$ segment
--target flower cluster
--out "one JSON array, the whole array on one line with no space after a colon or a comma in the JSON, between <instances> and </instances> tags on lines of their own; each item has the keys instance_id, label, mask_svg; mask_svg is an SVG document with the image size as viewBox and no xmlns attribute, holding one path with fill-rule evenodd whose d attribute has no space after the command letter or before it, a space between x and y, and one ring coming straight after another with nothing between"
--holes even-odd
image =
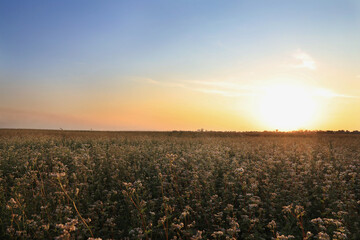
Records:
<instances>
[{"instance_id":1,"label":"flower cluster","mask_svg":"<svg viewBox=\"0 0 360 240\"><path fill-rule=\"evenodd\" d=\"M254 136L201 133L155 133L47 132L0 132L0 239L194 239L360 239L360 197L359 193L360 175L360 137L335 135L311 136Z\"/></svg>"}]
</instances>

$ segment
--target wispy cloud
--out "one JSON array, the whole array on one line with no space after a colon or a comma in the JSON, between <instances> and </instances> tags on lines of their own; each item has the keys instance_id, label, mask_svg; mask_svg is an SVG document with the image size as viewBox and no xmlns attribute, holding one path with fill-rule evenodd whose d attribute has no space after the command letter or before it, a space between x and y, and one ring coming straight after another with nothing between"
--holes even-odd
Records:
<instances>
[{"instance_id":1,"label":"wispy cloud","mask_svg":"<svg viewBox=\"0 0 360 240\"><path fill-rule=\"evenodd\" d=\"M227 89L238 90L250 90L253 88L249 86L244 84L235 83L235 82L217 81L186 81L189 83L193 84L206 86L211 87L223 88Z\"/></svg>"},{"instance_id":2,"label":"wispy cloud","mask_svg":"<svg viewBox=\"0 0 360 240\"><path fill-rule=\"evenodd\" d=\"M193 91L201 92L203 93L212 94L221 95L227 97L237 97L248 96L252 96L255 94L251 92L240 92L225 90L210 89L204 88L187 88Z\"/></svg>"},{"instance_id":3,"label":"wispy cloud","mask_svg":"<svg viewBox=\"0 0 360 240\"><path fill-rule=\"evenodd\" d=\"M360 78L360 74L359 73L356 77L356 78Z\"/></svg>"},{"instance_id":4,"label":"wispy cloud","mask_svg":"<svg viewBox=\"0 0 360 240\"><path fill-rule=\"evenodd\" d=\"M174 87L179 87L184 88L185 86L184 84L176 82L171 82L157 81L149 78L145 78L145 81L151 84L159 85L163 86Z\"/></svg>"},{"instance_id":5,"label":"wispy cloud","mask_svg":"<svg viewBox=\"0 0 360 240\"><path fill-rule=\"evenodd\" d=\"M146 82L151 84L164 86L171 87L177 87L189 90L203 93L220 95L228 97L237 97L254 95L253 90L250 86L238 83L233 82L219 81L203 81L193 80L178 82L170 82L158 81L150 79L146 79Z\"/></svg>"},{"instance_id":6,"label":"wispy cloud","mask_svg":"<svg viewBox=\"0 0 360 240\"><path fill-rule=\"evenodd\" d=\"M328 89L323 89L317 88L312 91L313 93L313 95L322 97L331 98L358 98L357 96L353 96L349 95L341 94L334 92Z\"/></svg>"},{"instance_id":7,"label":"wispy cloud","mask_svg":"<svg viewBox=\"0 0 360 240\"><path fill-rule=\"evenodd\" d=\"M315 70L317 67L315 60L307 53L299 49L293 53L292 57L294 58L295 62L296 63L291 64L292 67L297 68L303 68L311 70Z\"/></svg>"},{"instance_id":8,"label":"wispy cloud","mask_svg":"<svg viewBox=\"0 0 360 240\"><path fill-rule=\"evenodd\" d=\"M168 82L158 81L150 79L146 79L147 83L169 87L175 87L203 93L208 94L218 95L228 97L233 97L256 96L260 96L267 91L267 87L262 85L246 85L241 83L225 81L200 81L196 80L177 82ZM322 88L317 88L306 88L305 90L313 96L329 98L358 98L357 96L353 96L344 94L340 94L328 89Z\"/></svg>"}]
</instances>

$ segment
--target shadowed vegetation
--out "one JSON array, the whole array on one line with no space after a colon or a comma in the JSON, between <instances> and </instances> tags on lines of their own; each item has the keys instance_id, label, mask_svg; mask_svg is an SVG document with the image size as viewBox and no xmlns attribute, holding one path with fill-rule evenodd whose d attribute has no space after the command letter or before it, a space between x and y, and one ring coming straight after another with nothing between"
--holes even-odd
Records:
<instances>
[{"instance_id":1,"label":"shadowed vegetation","mask_svg":"<svg viewBox=\"0 0 360 240\"><path fill-rule=\"evenodd\" d=\"M90 238L113 239L311 239L360 239L360 180L360 135L329 134L211 133L179 132L99 132L8 130L0 130L0 239L86 239Z\"/></svg>"}]
</instances>

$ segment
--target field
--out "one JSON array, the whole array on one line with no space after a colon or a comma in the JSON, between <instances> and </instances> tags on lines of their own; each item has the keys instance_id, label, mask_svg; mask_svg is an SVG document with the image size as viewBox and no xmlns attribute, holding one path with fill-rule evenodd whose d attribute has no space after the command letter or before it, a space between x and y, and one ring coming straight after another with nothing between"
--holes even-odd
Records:
<instances>
[{"instance_id":1,"label":"field","mask_svg":"<svg viewBox=\"0 0 360 240\"><path fill-rule=\"evenodd\" d=\"M165 132L97 132L16 130L0 130L0 239L211 239L360 239L360 134L271 134Z\"/></svg>"}]
</instances>

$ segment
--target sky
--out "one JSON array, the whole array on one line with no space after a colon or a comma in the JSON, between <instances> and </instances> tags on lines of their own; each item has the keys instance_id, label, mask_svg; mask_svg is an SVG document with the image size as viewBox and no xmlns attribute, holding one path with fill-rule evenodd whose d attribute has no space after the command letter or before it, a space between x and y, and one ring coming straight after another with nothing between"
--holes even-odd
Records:
<instances>
[{"instance_id":1,"label":"sky","mask_svg":"<svg viewBox=\"0 0 360 240\"><path fill-rule=\"evenodd\" d=\"M0 0L0 128L84 129L111 130L193 130L201 129L232 131L293 130L299 129L322 130L360 130L360 0L262 0L234 1L192 0L165 1L65 0L59 1L37 0Z\"/></svg>"}]
</instances>

